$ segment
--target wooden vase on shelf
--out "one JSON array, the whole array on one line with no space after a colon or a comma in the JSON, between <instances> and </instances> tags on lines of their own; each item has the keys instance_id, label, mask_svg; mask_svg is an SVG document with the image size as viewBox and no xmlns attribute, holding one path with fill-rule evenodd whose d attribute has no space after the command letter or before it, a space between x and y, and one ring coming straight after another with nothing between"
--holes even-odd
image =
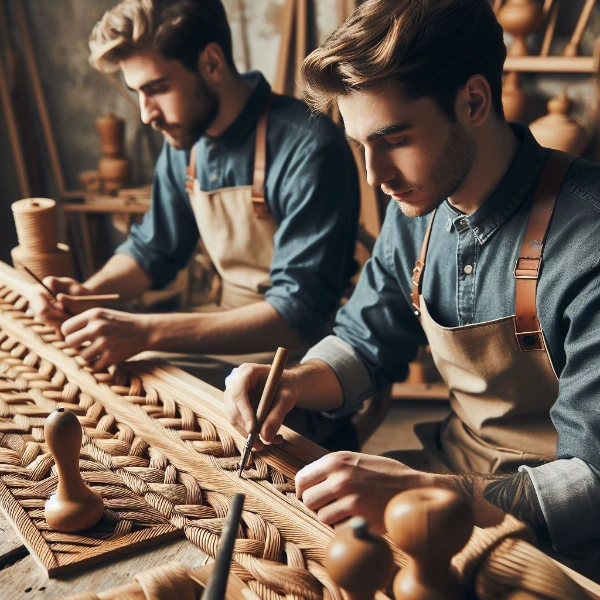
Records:
<instances>
[{"instance_id":1,"label":"wooden vase on shelf","mask_svg":"<svg viewBox=\"0 0 600 600\"><path fill-rule=\"evenodd\" d=\"M498 21L506 32L513 36L513 41L507 53L512 56L527 56L529 53L525 40L526 37L537 29L543 20L543 6L537 3L533 0L508 0L499 11L498 16Z\"/></svg>"},{"instance_id":2,"label":"wooden vase on shelf","mask_svg":"<svg viewBox=\"0 0 600 600\"><path fill-rule=\"evenodd\" d=\"M548 114L532 122L529 127L537 141L543 146L568 152L579 154L584 150L589 138L587 130L575 119L568 114L572 105L565 89L559 95L548 102Z\"/></svg>"},{"instance_id":3,"label":"wooden vase on shelf","mask_svg":"<svg viewBox=\"0 0 600 600\"><path fill-rule=\"evenodd\" d=\"M522 90L519 84L519 76L517 72L508 72L504 79L502 91L502 101L506 120L511 121L523 121L526 113L527 105L527 96Z\"/></svg>"},{"instance_id":4,"label":"wooden vase on shelf","mask_svg":"<svg viewBox=\"0 0 600 600\"><path fill-rule=\"evenodd\" d=\"M98 170L103 189L108 192L115 192L120 189L127 187L129 183L130 168L128 159L124 158L124 120L110 113L96 119L96 125L100 138L103 155L98 164Z\"/></svg>"}]
</instances>

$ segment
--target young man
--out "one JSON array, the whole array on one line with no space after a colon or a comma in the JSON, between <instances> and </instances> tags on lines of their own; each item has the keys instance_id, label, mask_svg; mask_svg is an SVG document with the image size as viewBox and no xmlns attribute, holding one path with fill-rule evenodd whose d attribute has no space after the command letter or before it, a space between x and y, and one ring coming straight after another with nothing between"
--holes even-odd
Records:
<instances>
[{"instance_id":1,"label":"young man","mask_svg":"<svg viewBox=\"0 0 600 600\"><path fill-rule=\"evenodd\" d=\"M296 479L297 495L329 525L359 514L381 529L384 506L395 493L408 488L437 485L457 490L471 497L478 525L487 525L507 511L528 522L540 537L563 551L600 538L600 373L595 366L600 360L600 277L598 243L600 231L600 167L582 159L558 155L539 146L525 125L505 122L501 101L502 69L506 53L501 29L486 0L368 0L305 61L303 68L306 96L317 109L337 101L350 140L364 149L369 182L391 196L382 232L351 299L337 314L334 334L312 348L299 366L285 372L275 402L260 435L270 443L287 413L293 406L345 415L375 390L404 377L419 344L429 342L437 366L451 390L452 415L442 424L422 430L428 469L418 470L393 459L350 453L333 453L299 471ZM265 367L243 364L227 381L226 406L232 422L245 433L254 421L247 394L265 379Z\"/></svg>"},{"instance_id":2,"label":"young man","mask_svg":"<svg viewBox=\"0 0 600 600\"><path fill-rule=\"evenodd\" d=\"M123 0L97 23L90 37L91 64L102 72L121 70L127 85L139 95L142 121L164 134L165 143L157 163L153 183L151 209L105 266L85 283L52 278L46 281L53 291L79 295L118 291L124 299L136 297L147 289L164 287L186 265L200 237L223 282L218 312L185 314L135 314L97 307L65 320L65 313L41 292L32 302L39 315L60 326L69 347L82 347L81 356L100 369L145 350L237 355L267 351L269 360L278 345L297 350L321 339L355 268L353 256L359 208L357 174L351 151L338 127L325 117L314 117L304 102L271 93L270 86L260 73L238 74L232 58L231 32L220 0ZM220 386L238 358L192 362L191 371ZM326 423L321 432L302 431L321 441L332 420L316 419ZM62 304L75 313L77 303L63 299Z\"/></svg>"}]
</instances>

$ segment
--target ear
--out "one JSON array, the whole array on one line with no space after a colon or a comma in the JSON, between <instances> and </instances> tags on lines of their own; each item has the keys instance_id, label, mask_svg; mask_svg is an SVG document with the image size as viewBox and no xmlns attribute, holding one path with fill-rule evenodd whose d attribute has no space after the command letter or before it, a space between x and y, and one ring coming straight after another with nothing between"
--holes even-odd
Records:
<instances>
[{"instance_id":1,"label":"ear","mask_svg":"<svg viewBox=\"0 0 600 600\"><path fill-rule=\"evenodd\" d=\"M200 53L198 57L198 70L205 80L215 83L219 82L222 78L225 71L228 67L226 59L222 49L216 42L210 42Z\"/></svg>"},{"instance_id":2,"label":"ear","mask_svg":"<svg viewBox=\"0 0 600 600\"><path fill-rule=\"evenodd\" d=\"M485 77L481 75L473 75L457 93L455 108L457 119L464 124L473 127L479 126L487 120L492 111L492 98L491 89L489 83Z\"/></svg>"}]
</instances>

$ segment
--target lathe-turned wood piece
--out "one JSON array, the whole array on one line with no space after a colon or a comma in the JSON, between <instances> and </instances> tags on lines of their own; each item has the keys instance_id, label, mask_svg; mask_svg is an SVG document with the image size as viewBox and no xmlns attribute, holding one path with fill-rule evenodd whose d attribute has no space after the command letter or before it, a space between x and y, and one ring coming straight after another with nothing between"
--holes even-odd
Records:
<instances>
[{"instance_id":1,"label":"lathe-turned wood piece","mask_svg":"<svg viewBox=\"0 0 600 600\"><path fill-rule=\"evenodd\" d=\"M504 79L502 91L502 100L505 117L507 121L518 121L522 122L525 116L527 105L527 96L522 90L519 84L519 74L516 72L508 72Z\"/></svg>"},{"instance_id":2,"label":"lathe-turned wood piece","mask_svg":"<svg viewBox=\"0 0 600 600\"><path fill-rule=\"evenodd\" d=\"M129 182L130 168L129 160L124 157L124 131L125 123L123 119L115 116L111 112L96 119L96 126L100 137L103 156L98 163L98 169L102 182L103 187L105 191L112 192L127 187Z\"/></svg>"},{"instance_id":3,"label":"lathe-turned wood piece","mask_svg":"<svg viewBox=\"0 0 600 600\"><path fill-rule=\"evenodd\" d=\"M50 496L45 505L45 519L52 529L63 532L73 532L85 530L96 524L102 517L104 509L103 500L99 493L88 487L82 479L79 468L79 459L82 437L82 431L77 417L71 412L65 411L63 407L59 407L46 418L44 429L45 440L54 458L58 472L58 486L56 492Z\"/></svg>"},{"instance_id":4,"label":"lathe-turned wood piece","mask_svg":"<svg viewBox=\"0 0 600 600\"><path fill-rule=\"evenodd\" d=\"M543 6L533 0L509 0L500 8L497 19L505 31L513 36L513 41L507 53L512 56L525 56L529 54L525 39L526 37L537 29L541 23L543 18Z\"/></svg>"},{"instance_id":5,"label":"lathe-turned wood piece","mask_svg":"<svg viewBox=\"0 0 600 600\"><path fill-rule=\"evenodd\" d=\"M551 99L547 104L548 114L532 122L529 127L537 141L543 146L568 152L579 154L584 150L588 140L588 132L578 121L569 115L572 103L567 94L566 89L563 89L559 96Z\"/></svg>"},{"instance_id":6,"label":"lathe-turned wood piece","mask_svg":"<svg viewBox=\"0 0 600 600\"><path fill-rule=\"evenodd\" d=\"M394 579L393 589L395 598L405 600L458 600L464 597L458 576L450 563L452 557L467 543L474 526L472 510L466 499L453 491L435 488L424 488L405 491L397 495L388 503L384 515L386 529L393 540L409 557L407 565L401 569Z\"/></svg>"},{"instance_id":7,"label":"lathe-turned wood piece","mask_svg":"<svg viewBox=\"0 0 600 600\"><path fill-rule=\"evenodd\" d=\"M342 589L349 600L372 600L376 591L385 586L392 576L394 565L393 557L390 548L382 537L369 531L367 522L362 517L354 517L337 533L335 538L329 547L325 559L325 566L333 581Z\"/></svg>"}]
</instances>

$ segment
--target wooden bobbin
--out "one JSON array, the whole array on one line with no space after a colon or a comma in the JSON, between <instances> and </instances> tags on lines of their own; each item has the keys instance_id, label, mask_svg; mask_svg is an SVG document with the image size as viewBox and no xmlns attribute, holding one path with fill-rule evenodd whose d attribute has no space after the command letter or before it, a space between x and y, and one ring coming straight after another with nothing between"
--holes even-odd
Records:
<instances>
[{"instance_id":1,"label":"wooden bobbin","mask_svg":"<svg viewBox=\"0 0 600 600\"><path fill-rule=\"evenodd\" d=\"M57 239L56 204L54 200L47 198L26 198L14 202L11 206L16 228L19 245L32 252L41 253L49 253L55 250Z\"/></svg>"},{"instance_id":2,"label":"wooden bobbin","mask_svg":"<svg viewBox=\"0 0 600 600\"><path fill-rule=\"evenodd\" d=\"M396 495L387 505L384 515L385 526L391 538L409 557L407 565L401 569L394 579L393 590L395 598L405 600L461 600L464 596L458 576L450 564L452 558L467 542L473 530L473 519L472 510L466 499L453 491L435 488L420 488L406 491Z\"/></svg>"},{"instance_id":3,"label":"wooden bobbin","mask_svg":"<svg viewBox=\"0 0 600 600\"><path fill-rule=\"evenodd\" d=\"M325 566L332 579L343 590L347 600L372 600L377 590L385 586L391 578L394 567L393 557L390 548L382 537L369 531L367 522L362 517L354 517L336 535L335 539L329 547L325 559Z\"/></svg>"},{"instance_id":4,"label":"wooden bobbin","mask_svg":"<svg viewBox=\"0 0 600 600\"><path fill-rule=\"evenodd\" d=\"M62 407L59 407L46 418L44 429L45 440L54 458L58 472L58 486L56 492L50 496L45 505L45 517L49 526L56 531L73 532L84 530L93 526L102 518L104 507L102 498L99 493L87 486L82 479L79 468L79 459L82 437L81 426L76 416Z\"/></svg>"}]
</instances>

